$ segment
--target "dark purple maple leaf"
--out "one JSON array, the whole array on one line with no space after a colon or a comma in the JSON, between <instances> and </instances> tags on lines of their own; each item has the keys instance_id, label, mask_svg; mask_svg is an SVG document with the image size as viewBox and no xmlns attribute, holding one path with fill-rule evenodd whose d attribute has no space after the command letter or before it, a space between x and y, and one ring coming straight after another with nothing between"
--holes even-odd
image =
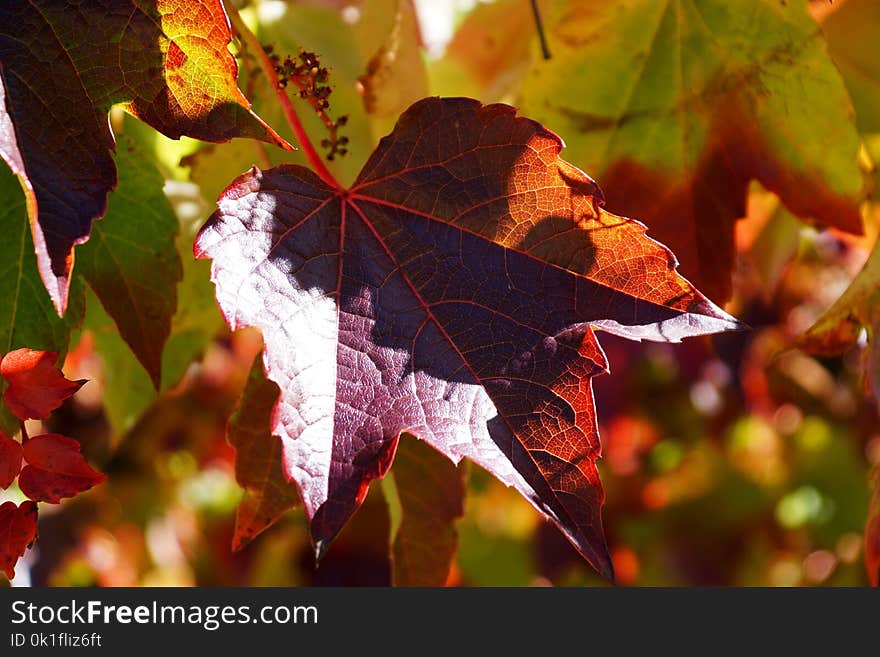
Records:
<instances>
[{"instance_id":1,"label":"dark purple maple leaf","mask_svg":"<svg viewBox=\"0 0 880 657\"><path fill-rule=\"evenodd\" d=\"M482 106L475 100L430 98L414 104L377 148L350 190L331 187L306 168L291 165L243 174L220 196L218 209L196 238L195 255L213 258L212 274L219 303L230 327L258 326L264 334L266 375L282 389L272 417L273 433L282 439L285 474L299 486L319 557L364 498L370 481L388 471L401 432L413 433L456 462L467 456L522 493L536 508L551 519L600 573L613 577L599 512L604 498L595 463L601 453L590 379L608 368L593 327L631 338L669 341L736 328L738 324L675 273L675 259L668 249L646 237L643 224L604 211L601 191L590 178L558 157L563 144L556 135L504 105Z\"/></svg>"}]
</instances>

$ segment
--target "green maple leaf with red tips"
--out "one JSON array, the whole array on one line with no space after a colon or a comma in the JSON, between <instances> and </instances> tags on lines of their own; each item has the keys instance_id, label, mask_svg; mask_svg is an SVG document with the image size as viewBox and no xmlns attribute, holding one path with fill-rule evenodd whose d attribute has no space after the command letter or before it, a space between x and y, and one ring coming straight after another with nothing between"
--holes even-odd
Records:
<instances>
[{"instance_id":1,"label":"green maple leaf with red tips","mask_svg":"<svg viewBox=\"0 0 880 657\"><path fill-rule=\"evenodd\" d=\"M671 248L681 262L681 272L711 298L721 303L731 297L735 252L734 223L746 214L747 192L752 179L779 196L788 209L809 223L860 233L859 204L866 190L858 164L860 144L852 105L840 73L829 56L821 30L807 12L806 2L694 0L551 0L546 3L546 23L554 57L543 61L535 47L516 97L522 110L556 129L565 137L570 156L606 188L609 209L644 220L653 236Z\"/></svg>"}]
</instances>

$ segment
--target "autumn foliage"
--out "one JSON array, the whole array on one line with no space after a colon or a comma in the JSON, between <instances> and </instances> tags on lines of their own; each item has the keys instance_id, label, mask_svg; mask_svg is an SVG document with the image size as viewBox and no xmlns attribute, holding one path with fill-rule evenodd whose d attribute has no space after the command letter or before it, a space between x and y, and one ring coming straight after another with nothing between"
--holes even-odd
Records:
<instances>
[{"instance_id":1,"label":"autumn foliage","mask_svg":"<svg viewBox=\"0 0 880 657\"><path fill-rule=\"evenodd\" d=\"M86 382L67 380L55 365L59 355L51 352L37 352L24 348L7 353L0 362L0 373L7 383L3 398L7 408L21 423L21 443L0 432L0 486L6 490L18 476L18 487L29 500L17 506L12 502L4 502L0 510L0 558L7 576L12 578L16 561L37 538L37 501L57 504L64 498L72 497L104 481L106 476L92 469L81 454L78 441L58 434L50 433L28 437L24 421L46 418Z\"/></svg>"},{"instance_id":2,"label":"autumn foliage","mask_svg":"<svg viewBox=\"0 0 880 657\"><path fill-rule=\"evenodd\" d=\"M725 2L494 0L457 17L453 36L439 47L424 3L402 0L278 2L271 0L33 0L0 6L0 122L2 258L0 321L4 405L0 429L0 555L8 578L37 535L38 503L63 504L41 527L35 578L40 583L295 583L427 585L521 583L858 583L878 580L880 512L869 472L878 465L877 248L876 162L880 156L880 72L872 47L880 36L880 5L874 0ZM286 566L267 576L264 564L281 560Z\"/></svg>"}]
</instances>

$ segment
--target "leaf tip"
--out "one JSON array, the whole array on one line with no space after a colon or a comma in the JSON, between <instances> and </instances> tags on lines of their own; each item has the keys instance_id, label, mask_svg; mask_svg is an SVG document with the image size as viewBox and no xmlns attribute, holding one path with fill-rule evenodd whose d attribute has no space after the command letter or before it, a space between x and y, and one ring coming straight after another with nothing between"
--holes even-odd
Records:
<instances>
[{"instance_id":1,"label":"leaf tip","mask_svg":"<svg viewBox=\"0 0 880 657\"><path fill-rule=\"evenodd\" d=\"M608 553L606 548L602 559L598 560L594 565L598 573L611 584L616 585L617 583L613 563L609 554Z\"/></svg>"},{"instance_id":2,"label":"leaf tip","mask_svg":"<svg viewBox=\"0 0 880 657\"><path fill-rule=\"evenodd\" d=\"M235 553L239 552L249 545L252 541L253 537L249 536L244 536L236 533L231 542L231 550Z\"/></svg>"},{"instance_id":3,"label":"leaf tip","mask_svg":"<svg viewBox=\"0 0 880 657\"><path fill-rule=\"evenodd\" d=\"M315 563L315 567L317 568L329 549L331 541L323 539L318 539L314 541Z\"/></svg>"},{"instance_id":4,"label":"leaf tip","mask_svg":"<svg viewBox=\"0 0 880 657\"><path fill-rule=\"evenodd\" d=\"M252 111L251 114L259 123L265 132L265 135L262 140L279 147L286 151L294 151L298 150L296 147L285 139L270 126Z\"/></svg>"},{"instance_id":5,"label":"leaf tip","mask_svg":"<svg viewBox=\"0 0 880 657\"><path fill-rule=\"evenodd\" d=\"M148 374L155 392L160 392L161 384L161 360L157 363L151 364L151 366L146 368Z\"/></svg>"},{"instance_id":6,"label":"leaf tip","mask_svg":"<svg viewBox=\"0 0 880 657\"><path fill-rule=\"evenodd\" d=\"M751 327L747 324L728 313L711 301L707 299L700 305L698 312L702 316L701 320L701 328L709 328L711 333L751 331Z\"/></svg>"}]
</instances>

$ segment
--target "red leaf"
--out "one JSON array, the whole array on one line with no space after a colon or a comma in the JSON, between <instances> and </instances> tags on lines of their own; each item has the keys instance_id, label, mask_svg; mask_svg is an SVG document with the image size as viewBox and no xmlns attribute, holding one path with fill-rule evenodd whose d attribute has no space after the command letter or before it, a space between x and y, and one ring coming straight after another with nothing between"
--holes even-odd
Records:
<instances>
[{"instance_id":1,"label":"red leaf","mask_svg":"<svg viewBox=\"0 0 880 657\"><path fill-rule=\"evenodd\" d=\"M410 437L406 437L400 442L392 471L400 504L401 521L392 545L393 581L396 586L442 586L447 580L457 547L456 521L463 515L465 486L463 466L456 468L449 460L427 445Z\"/></svg>"},{"instance_id":2,"label":"red leaf","mask_svg":"<svg viewBox=\"0 0 880 657\"><path fill-rule=\"evenodd\" d=\"M643 224L603 211L601 192L591 179L558 157L562 140L535 122L516 117L512 107L433 97L414 104L374 152L351 190L330 188L308 169L292 165L244 174L227 189L195 244L198 257L211 257L218 301L231 328L255 325L264 332L266 376L281 387L271 432L283 439L285 474L298 483L319 553L356 509L368 480L381 475L401 432L413 433L456 462L467 456L518 490L555 523L592 564L608 577L612 573L600 517L603 496L595 464L600 452L590 378L608 368L592 329L596 327L631 338L669 341L736 328L738 324L675 273L672 253L646 236Z\"/></svg>"},{"instance_id":3,"label":"red leaf","mask_svg":"<svg viewBox=\"0 0 880 657\"><path fill-rule=\"evenodd\" d=\"M24 494L32 500L53 503L59 503L62 498L73 496L103 482L106 478L105 474L94 471L88 464L80 452L80 445L76 440L57 434L44 434L30 439L23 445L23 455L28 464L22 469L19 479L19 486Z\"/></svg>"},{"instance_id":4,"label":"red leaf","mask_svg":"<svg viewBox=\"0 0 880 657\"><path fill-rule=\"evenodd\" d=\"M228 440L235 449L235 471L237 483L245 489L245 496L237 508L233 545L234 550L241 549L262 532L276 522L281 515L299 504L299 495L295 485L288 481L283 470L281 460L281 442L271 431L272 410L279 398L280 390L276 384L266 379L261 364L258 360L252 368L238 412L231 418L228 428Z\"/></svg>"},{"instance_id":5,"label":"red leaf","mask_svg":"<svg viewBox=\"0 0 880 657\"><path fill-rule=\"evenodd\" d=\"M9 410L21 420L32 419L44 419L85 384L86 380L71 381L66 379L56 365L58 355L54 352L38 351L23 348L7 353L0 364L0 372L10 385L4 394L4 400Z\"/></svg>"},{"instance_id":6,"label":"red leaf","mask_svg":"<svg viewBox=\"0 0 880 657\"><path fill-rule=\"evenodd\" d=\"M17 507L11 500L0 505L0 564L10 580L14 577L14 571L17 561L37 538L37 505L31 501L26 501Z\"/></svg>"},{"instance_id":7,"label":"red leaf","mask_svg":"<svg viewBox=\"0 0 880 657\"><path fill-rule=\"evenodd\" d=\"M88 240L92 221L105 213L107 194L116 186L116 170L110 153L115 144L108 120L108 109L117 104L172 139L185 135L217 143L235 137L255 137L287 148L291 147L250 110L250 105L236 85L237 65L228 48L231 32L221 0L106 0L91 2L68 0L33 0L0 4L0 155L21 180L25 190L40 275L59 313L66 308L75 245Z\"/></svg>"},{"instance_id":8,"label":"red leaf","mask_svg":"<svg viewBox=\"0 0 880 657\"><path fill-rule=\"evenodd\" d=\"M21 470L22 464L22 448L19 442L9 437L0 429L0 488L6 489L10 486Z\"/></svg>"}]
</instances>

